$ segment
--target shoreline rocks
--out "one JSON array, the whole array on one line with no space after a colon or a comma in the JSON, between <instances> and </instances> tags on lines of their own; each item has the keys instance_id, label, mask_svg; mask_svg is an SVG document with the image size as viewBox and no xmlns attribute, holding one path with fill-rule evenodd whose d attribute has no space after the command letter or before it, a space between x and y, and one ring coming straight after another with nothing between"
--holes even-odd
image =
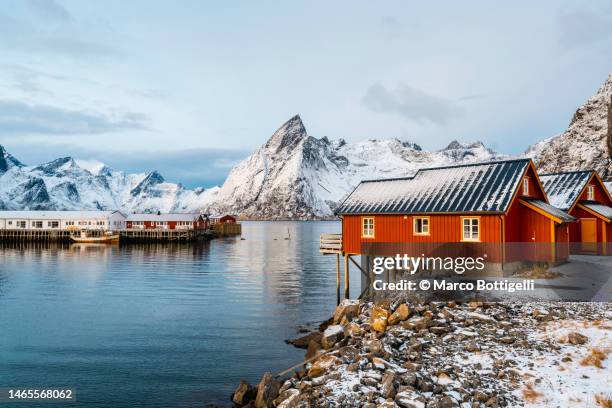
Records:
<instances>
[{"instance_id":1,"label":"shoreline rocks","mask_svg":"<svg viewBox=\"0 0 612 408\"><path fill-rule=\"evenodd\" d=\"M321 331L308 334L295 345L302 348L308 339L305 364L281 384L266 373L257 388L255 402L242 400L237 406L297 408L307 407L430 408L472 408L523 406L521 393L526 381L523 370L533 368L533 361L544 353L559 353L559 362L571 363L554 339L545 340L533 335L546 330L546 325L568 319L580 319L593 321L610 319L612 307L589 304L542 303L530 304L471 302L467 303L410 301L399 299L393 301L366 302L344 301L336 309L332 318L320 327ZM575 348L591 346L590 338L580 332L581 326L565 335L562 345ZM244 395L249 388L241 383L233 397Z\"/></svg>"}]
</instances>

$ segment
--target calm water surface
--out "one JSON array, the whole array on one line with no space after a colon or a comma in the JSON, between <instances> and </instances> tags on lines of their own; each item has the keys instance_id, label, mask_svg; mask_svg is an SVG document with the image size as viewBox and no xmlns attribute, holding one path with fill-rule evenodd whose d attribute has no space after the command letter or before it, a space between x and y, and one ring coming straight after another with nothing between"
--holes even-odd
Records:
<instances>
[{"instance_id":1,"label":"calm water surface","mask_svg":"<svg viewBox=\"0 0 612 408\"><path fill-rule=\"evenodd\" d=\"M76 388L78 402L69 406L90 406L195 407L208 402L227 405L232 391L242 377L255 384L264 371L279 372L301 361L305 352L287 345L282 340L296 336L296 326L318 322L329 317L335 306L335 256L321 256L318 251L319 234L340 232L340 224L333 222L247 222L243 224L243 241L238 238L220 239L198 244L95 246L0 245L0 386L71 386ZM359 277L355 271L352 275L352 294L358 291Z\"/></svg>"}]
</instances>

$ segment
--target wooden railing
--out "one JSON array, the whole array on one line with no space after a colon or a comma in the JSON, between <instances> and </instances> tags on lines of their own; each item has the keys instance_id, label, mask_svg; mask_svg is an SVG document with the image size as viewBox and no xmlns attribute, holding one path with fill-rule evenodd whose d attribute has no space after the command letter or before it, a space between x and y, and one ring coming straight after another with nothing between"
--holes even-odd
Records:
<instances>
[{"instance_id":1,"label":"wooden railing","mask_svg":"<svg viewBox=\"0 0 612 408\"><path fill-rule=\"evenodd\" d=\"M342 253L342 234L320 234L320 252L325 253Z\"/></svg>"}]
</instances>

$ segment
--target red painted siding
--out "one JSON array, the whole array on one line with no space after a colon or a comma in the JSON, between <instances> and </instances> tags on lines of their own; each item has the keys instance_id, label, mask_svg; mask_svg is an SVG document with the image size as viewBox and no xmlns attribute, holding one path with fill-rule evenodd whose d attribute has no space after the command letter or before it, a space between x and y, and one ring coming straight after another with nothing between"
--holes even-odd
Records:
<instances>
[{"instance_id":1,"label":"red painted siding","mask_svg":"<svg viewBox=\"0 0 612 408\"><path fill-rule=\"evenodd\" d=\"M582 239L581 221L584 219L596 219L596 230L598 246L597 253L603 253L604 247L603 241L608 243L612 242L612 229L609 224L593 215L593 214L582 209L577 206L576 205L570 213L570 214L578 219L578 221L570 225L569 240L571 244L571 253L579 253L583 252L583 246L581 245ZM605 253L610 254L607 248Z\"/></svg>"},{"instance_id":2,"label":"red painted siding","mask_svg":"<svg viewBox=\"0 0 612 408\"><path fill-rule=\"evenodd\" d=\"M552 236L552 225L553 221L549 218L529 208L515 200L511 206L506 216L505 221L506 262L511 262L528 260L533 261L547 261L552 260L554 236Z\"/></svg>"},{"instance_id":3,"label":"red painted siding","mask_svg":"<svg viewBox=\"0 0 612 408\"><path fill-rule=\"evenodd\" d=\"M345 252L359 254L363 251L362 245L372 243L408 243L423 244L409 246L411 252L420 253L430 253L445 250L451 251L464 250L470 246L473 251L486 253L490 261L501 260L501 219L499 215L485 215L477 216L480 220L480 243L471 243L467 245L443 248L437 244L458 243L462 242L462 215L429 215L429 235L414 235L413 230L413 219L424 216L384 215L344 215L343 220L343 248ZM362 237L362 221L363 217L374 218L374 238Z\"/></svg>"},{"instance_id":4,"label":"red painted siding","mask_svg":"<svg viewBox=\"0 0 612 408\"><path fill-rule=\"evenodd\" d=\"M569 224L561 224L555 226L556 258L557 261L567 261L570 253L569 234Z\"/></svg>"},{"instance_id":5,"label":"red painted siding","mask_svg":"<svg viewBox=\"0 0 612 408\"><path fill-rule=\"evenodd\" d=\"M525 195L523 193L523 186L522 181L519 188L518 195L524 197L528 197L546 201L544 192L542 190L538 182L538 177L530 166L527 171L525 177L527 177L529 181L529 194Z\"/></svg>"},{"instance_id":6,"label":"red painted siding","mask_svg":"<svg viewBox=\"0 0 612 408\"><path fill-rule=\"evenodd\" d=\"M506 242L551 242L551 228L550 224L551 220L549 218L534 211L522 204L516 199L512 204L506 216L506 234L505 238Z\"/></svg>"}]
</instances>

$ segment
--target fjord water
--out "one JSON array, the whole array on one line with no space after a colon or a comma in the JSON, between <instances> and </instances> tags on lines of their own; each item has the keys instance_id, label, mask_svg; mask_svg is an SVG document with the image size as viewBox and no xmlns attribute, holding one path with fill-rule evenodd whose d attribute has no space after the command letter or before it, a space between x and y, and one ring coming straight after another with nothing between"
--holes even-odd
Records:
<instances>
[{"instance_id":1,"label":"fjord water","mask_svg":"<svg viewBox=\"0 0 612 408\"><path fill-rule=\"evenodd\" d=\"M338 222L244 222L242 238L228 238L193 244L136 244L115 246L32 244L0 244L0 387L75 387L78 401L70 406L105 407L131 406L142 407L200 407L210 403L228 406L230 394L242 378L256 384L265 371L279 372L303 360L304 351L285 344L284 339L295 337L298 325L317 323L331 316L336 302L335 256L324 256L318 253L319 234L341 232ZM351 277L353 297L359 289L359 275L355 269Z\"/></svg>"}]
</instances>

